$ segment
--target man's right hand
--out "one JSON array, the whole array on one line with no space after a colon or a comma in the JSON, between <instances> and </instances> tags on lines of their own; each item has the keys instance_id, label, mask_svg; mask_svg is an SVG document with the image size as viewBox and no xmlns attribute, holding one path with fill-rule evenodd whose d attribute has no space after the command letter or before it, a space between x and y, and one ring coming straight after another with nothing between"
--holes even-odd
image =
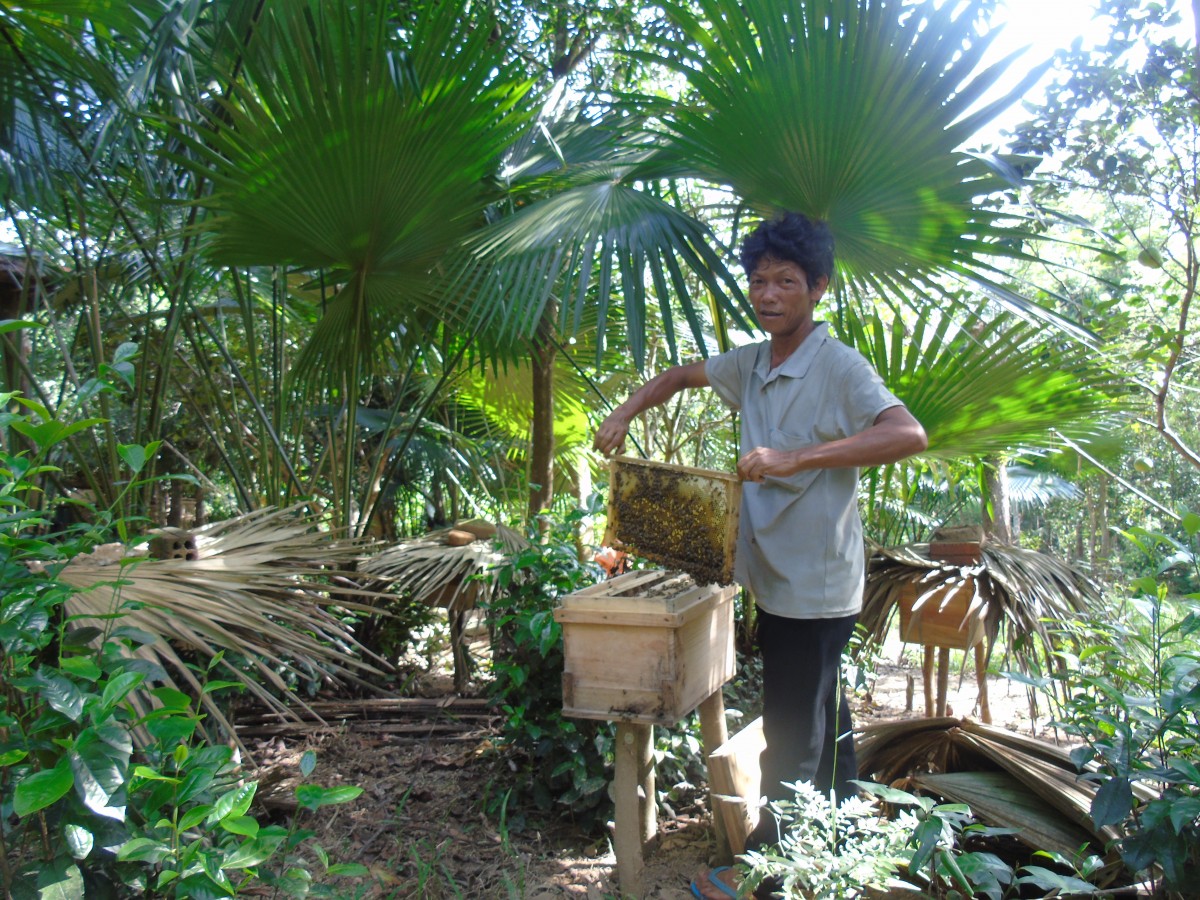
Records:
<instances>
[{"instance_id":1,"label":"man's right hand","mask_svg":"<svg viewBox=\"0 0 1200 900\"><path fill-rule=\"evenodd\" d=\"M621 412L620 406L604 420L597 430L593 443L593 448L606 456L622 452L624 448L624 443L629 431L629 418Z\"/></svg>"}]
</instances>

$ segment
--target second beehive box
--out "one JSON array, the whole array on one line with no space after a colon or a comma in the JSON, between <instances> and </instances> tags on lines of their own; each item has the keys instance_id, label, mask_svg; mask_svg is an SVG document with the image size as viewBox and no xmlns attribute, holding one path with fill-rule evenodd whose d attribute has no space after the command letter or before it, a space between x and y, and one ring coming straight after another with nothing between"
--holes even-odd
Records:
<instances>
[{"instance_id":1,"label":"second beehive box","mask_svg":"<svg viewBox=\"0 0 1200 900\"><path fill-rule=\"evenodd\" d=\"M699 585L682 573L646 569L622 575L566 596L555 611L555 619L562 624L564 640L563 713L573 717L667 725L679 721L732 677L734 670L733 631L734 586Z\"/></svg>"}]
</instances>

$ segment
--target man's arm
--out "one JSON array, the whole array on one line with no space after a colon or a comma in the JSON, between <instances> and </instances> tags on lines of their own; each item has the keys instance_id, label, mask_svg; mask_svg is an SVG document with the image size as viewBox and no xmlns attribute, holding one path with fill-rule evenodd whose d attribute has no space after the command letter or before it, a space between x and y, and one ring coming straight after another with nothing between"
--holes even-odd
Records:
<instances>
[{"instance_id":1,"label":"man's arm","mask_svg":"<svg viewBox=\"0 0 1200 900\"><path fill-rule=\"evenodd\" d=\"M672 367L648 380L625 401L613 410L597 430L593 444L595 449L606 455L621 450L629 430L630 423L635 416L652 407L663 404L680 391L689 388L708 386L709 382L705 371L705 363L701 361L686 365Z\"/></svg>"},{"instance_id":2,"label":"man's arm","mask_svg":"<svg viewBox=\"0 0 1200 900\"><path fill-rule=\"evenodd\" d=\"M739 476L746 481L761 481L768 476L785 477L804 470L823 468L866 467L891 463L922 452L927 448L928 442L924 429L904 406L895 406L882 411L872 425L858 434L839 440L818 444L792 451L784 451L758 447L740 459L737 468Z\"/></svg>"}]
</instances>

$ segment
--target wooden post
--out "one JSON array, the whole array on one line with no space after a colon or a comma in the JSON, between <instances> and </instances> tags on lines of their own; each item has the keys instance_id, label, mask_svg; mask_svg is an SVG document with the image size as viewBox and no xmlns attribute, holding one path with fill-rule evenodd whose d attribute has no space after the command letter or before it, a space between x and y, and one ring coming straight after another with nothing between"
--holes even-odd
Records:
<instances>
[{"instance_id":1,"label":"wooden post","mask_svg":"<svg viewBox=\"0 0 1200 900\"><path fill-rule=\"evenodd\" d=\"M641 847L643 847L657 835L656 777L654 764L653 743L653 725L645 725L643 729L644 733L636 743L638 769L639 815Z\"/></svg>"},{"instance_id":2,"label":"wooden post","mask_svg":"<svg viewBox=\"0 0 1200 900\"><path fill-rule=\"evenodd\" d=\"M639 788L644 788L643 779L644 760L652 759L652 725L618 720L616 740L614 792L615 798L614 849L617 863L618 877L622 895L638 898L642 897L644 868L643 851L645 821L643 801L639 796ZM654 801L652 795L645 803L652 808Z\"/></svg>"},{"instance_id":3,"label":"wooden post","mask_svg":"<svg viewBox=\"0 0 1200 900\"><path fill-rule=\"evenodd\" d=\"M926 645L924 649L923 662L923 685L926 717L932 717L934 712L933 676L934 664L934 645Z\"/></svg>"},{"instance_id":4,"label":"wooden post","mask_svg":"<svg viewBox=\"0 0 1200 900\"><path fill-rule=\"evenodd\" d=\"M982 643L975 645L975 665L979 699L980 715L984 724L992 724L988 694L986 662L986 655L984 647Z\"/></svg>"},{"instance_id":5,"label":"wooden post","mask_svg":"<svg viewBox=\"0 0 1200 900\"><path fill-rule=\"evenodd\" d=\"M946 716L949 671L950 665L950 647L940 647L938 658L937 693L937 699L936 716L941 717Z\"/></svg>"},{"instance_id":6,"label":"wooden post","mask_svg":"<svg viewBox=\"0 0 1200 900\"><path fill-rule=\"evenodd\" d=\"M722 690L720 687L700 704L699 712L705 763L709 773L710 793L709 798L715 837L715 859L719 864L728 865L733 861L729 838L722 817L717 814L717 806L713 796L711 770L709 763L709 756L726 743L728 736Z\"/></svg>"}]
</instances>

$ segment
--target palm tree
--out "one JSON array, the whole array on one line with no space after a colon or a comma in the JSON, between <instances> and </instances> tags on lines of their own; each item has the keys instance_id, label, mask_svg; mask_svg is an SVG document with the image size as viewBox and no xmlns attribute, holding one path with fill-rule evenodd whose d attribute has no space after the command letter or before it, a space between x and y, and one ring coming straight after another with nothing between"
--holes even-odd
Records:
<instances>
[{"instance_id":1,"label":"palm tree","mask_svg":"<svg viewBox=\"0 0 1200 900\"><path fill-rule=\"evenodd\" d=\"M505 256L515 283L536 283L534 272L561 271L561 280L549 280L535 310L558 296L559 327L568 334L581 306L595 303L602 335L619 295L632 356L640 363L652 286L673 348L675 297L702 348L708 344L698 315L707 293L734 323L743 325L741 295L722 255L703 253L697 242L712 242L711 234L666 224L684 213L646 189L672 177L699 178L733 192L747 210L766 216L786 208L829 221L840 250L832 313L834 330L866 353L926 424L934 457L981 456L1025 443L1045 443L1047 425L1090 419L1108 403L1099 389L1113 381L1074 348L1090 340L1085 330L1004 288L1001 263L1026 257L1032 230L985 198L1014 187L1005 162L960 150L977 126L1021 93L1036 71L1005 98L975 112L972 106L994 83L1009 61L976 71L993 35L979 39L974 28L982 5L896 5L847 0L789 3L755 0L738 5L702 0L693 6L667 3L665 10L683 38L662 44L660 57L689 90L679 97L633 97L619 112L592 125L612 131L617 152L602 159L560 151L563 166L545 174L558 188L482 234L474 246ZM894 330L877 321L876 306L888 311ZM680 259L701 277L690 285ZM1032 358L1004 355L1031 351Z\"/></svg>"}]
</instances>

